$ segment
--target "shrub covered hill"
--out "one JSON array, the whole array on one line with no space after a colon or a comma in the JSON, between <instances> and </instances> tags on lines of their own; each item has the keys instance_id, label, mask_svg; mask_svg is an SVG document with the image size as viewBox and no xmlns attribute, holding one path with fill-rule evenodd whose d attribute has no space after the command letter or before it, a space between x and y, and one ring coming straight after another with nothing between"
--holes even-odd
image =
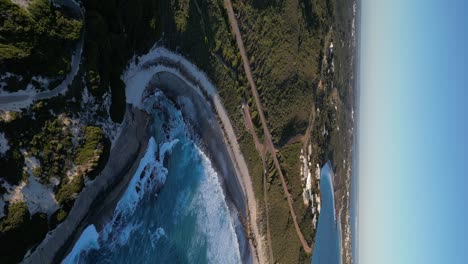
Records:
<instances>
[{"instance_id":1,"label":"shrub covered hill","mask_svg":"<svg viewBox=\"0 0 468 264\"><path fill-rule=\"evenodd\" d=\"M230 117L249 168L257 201L260 229L265 238L265 248L271 262L292 263L310 263L310 256L303 249L292 224L289 207L272 156L277 155L301 230L309 245L313 247L315 234L310 207L303 204L304 182L300 175L301 151L311 149L310 157L312 166L331 160L337 176L335 184L337 205L347 203L341 198L347 187L346 174L351 163L350 158L353 98L352 91L352 48L349 44L352 16L352 1L336 0L236 0L232 3L260 99L260 105L256 104L244 70L244 66L225 6L225 0L78 0L84 16L66 7L69 0L0 0L0 97L8 92L52 89L63 80L70 69L72 55L82 40L83 50L79 70L65 95L34 101L29 108L9 109L0 105L0 263L16 263L67 217L78 194L97 177L107 161L109 151L125 112L125 87L120 75L132 57L147 52L155 43L182 54L205 72L216 86ZM273 154L263 150L265 139L259 115L260 107L264 112L275 150ZM330 47L333 42L335 48L331 54ZM249 128L249 118L254 128Z\"/></svg>"},{"instance_id":2,"label":"shrub covered hill","mask_svg":"<svg viewBox=\"0 0 468 264\"><path fill-rule=\"evenodd\" d=\"M304 204L303 194L306 183L301 175L301 151L310 157L311 171L317 165L322 166L330 159L336 175L334 181L337 210L344 209L342 215L346 215L348 201L345 195L349 189L349 174L351 163L353 92L353 46L352 41L353 1L335 0L231 0L232 4L259 96L261 105L257 106L245 74L243 62L226 8L226 0L199 1L183 0L161 1L161 26L164 33L163 43L187 57L206 72L218 89L232 122L251 174L260 217L259 225L266 241L265 247L270 262L291 263L310 263L310 256L304 251L293 224L280 177L271 155L277 155L301 230L308 244L313 248L315 232L311 207ZM275 149L274 153L266 153L263 130L258 110L260 106L263 110ZM312 192L319 194L318 185L315 181ZM249 128L249 117L253 123L253 132ZM255 142L255 133L259 142Z\"/></svg>"},{"instance_id":3,"label":"shrub covered hill","mask_svg":"<svg viewBox=\"0 0 468 264\"><path fill-rule=\"evenodd\" d=\"M25 7L20 6L8 0L0 0L0 57L1 71L14 73L22 76L21 81L11 77L5 88L10 91L15 91L22 88L29 83L32 77L37 74L58 78L63 75L69 70L70 64L70 52L74 43L79 39L82 26L83 23L70 13L65 10L61 12L56 8L47 0L38 0L32 1Z\"/></svg>"},{"instance_id":4,"label":"shrub covered hill","mask_svg":"<svg viewBox=\"0 0 468 264\"><path fill-rule=\"evenodd\" d=\"M84 16L69 7L73 0L0 0L0 97L10 92L35 90L40 91L51 90L61 82L69 71L72 55L76 53L79 41L83 41L83 51L78 72L65 94L43 100L36 100L28 107L18 109L0 104L0 263L19 263L24 255L42 240L48 231L52 230L66 218L81 190L91 183L106 164L111 143L115 138L125 111L125 94L123 84L120 78L124 68L133 55L145 52L161 37L158 29L159 19L159 1L153 0L126 1L120 0L99 0L77 1Z\"/></svg>"}]
</instances>

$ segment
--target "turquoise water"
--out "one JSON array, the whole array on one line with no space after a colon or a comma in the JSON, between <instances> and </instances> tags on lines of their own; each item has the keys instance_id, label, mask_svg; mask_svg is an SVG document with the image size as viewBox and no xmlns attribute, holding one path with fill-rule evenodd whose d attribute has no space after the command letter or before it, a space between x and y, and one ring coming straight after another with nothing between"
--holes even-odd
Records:
<instances>
[{"instance_id":1,"label":"turquoise water","mask_svg":"<svg viewBox=\"0 0 468 264\"><path fill-rule=\"evenodd\" d=\"M149 142L147 152L126 192L118 204L111 222L99 233L91 226L85 231L73 250L64 262L69 263L240 263L241 261L235 228L238 223L236 213L230 211L226 203L222 188L210 161L199 148L189 133L180 111L161 93L156 93L154 100L158 106L154 112L153 138Z\"/></svg>"},{"instance_id":2,"label":"turquoise water","mask_svg":"<svg viewBox=\"0 0 468 264\"><path fill-rule=\"evenodd\" d=\"M321 170L320 191L321 189L321 209L318 221L316 240L312 258L312 264L337 264L341 263L340 255L341 247L340 249L339 227L335 216L332 177L332 170L328 162Z\"/></svg>"}]
</instances>

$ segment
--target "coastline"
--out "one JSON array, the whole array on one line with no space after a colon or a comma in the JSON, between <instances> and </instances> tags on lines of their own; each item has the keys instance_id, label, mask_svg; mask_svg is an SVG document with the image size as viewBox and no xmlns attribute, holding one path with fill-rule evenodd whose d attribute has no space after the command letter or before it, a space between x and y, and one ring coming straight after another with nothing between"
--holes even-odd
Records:
<instances>
[{"instance_id":1,"label":"coastline","mask_svg":"<svg viewBox=\"0 0 468 264\"><path fill-rule=\"evenodd\" d=\"M358 227L359 223L358 219L359 211L359 201L358 197L359 191L359 134L360 112L360 99L361 95L360 90L360 71L361 63L360 58L361 50L361 14L362 4L361 0L355 0L356 5L355 22L355 36L354 51L355 53L353 73L355 77L353 85L354 97L354 107L355 111L353 129L352 161L352 165L350 189L350 210L349 208L350 221L349 225L350 231L350 239L349 252L351 259L346 264L359 263L359 250Z\"/></svg>"},{"instance_id":2,"label":"coastline","mask_svg":"<svg viewBox=\"0 0 468 264\"><path fill-rule=\"evenodd\" d=\"M138 161L144 155L149 138L149 134L147 128L149 121L147 114L142 111L127 105L125 116L122 126L122 130L114 146L112 146L108 162L102 171L96 178L93 183L85 187L76 200L74 205L67 218L53 230L49 232L41 243L36 247L34 251L23 259L23 263L59 263L80 236L82 231L90 224L97 224L98 226L110 217L112 217L113 209L118 201L119 195L123 192L138 166Z\"/></svg>"},{"instance_id":3,"label":"coastline","mask_svg":"<svg viewBox=\"0 0 468 264\"><path fill-rule=\"evenodd\" d=\"M240 219L240 223L235 227L240 250L241 257L244 263L252 263L252 252L249 247L246 227L242 224L247 221L246 205L240 184L237 178L230 156L228 152L226 143L222 135L221 129L217 123L216 117L208 105L201 96L186 83L175 75L168 72L157 72L151 81L149 89L159 89L171 100L175 103L182 112L185 120L195 138L197 144L209 158L218 174L223 191L225 195L225 199L234 222L238 222L236 218Z\"/></svg>"},{"instance_id":4,"label":"coastline","mask_svg":"<svg viewBox=\"0 0 468 264\"><path fill-rule=\"evenodd\" d=\"M319 216L318 221L317 233L315 237L315 243L317 243L314 247L311 259L311 264L320 263L331 263L342 264L342 253L343 249L342 240L342 224L341 217L343 208L336 208L335 191L335 183L333 179L337 176L329 159L321 168L320 175L320 185L322 204L322 209ZM329 244L333 240L337 244ZM333 250L336 245L336 255ZM326 193L330 192L330 198ZM331 208L327 208L328 202ZM334 255L336 258L337 262L335 262ZM324 186L325 183L329 186ZM323 239L325 237L328 239Z\"/></svg>"},{"instance_id":5,"label":"coastline","mask_svg":"<svg viewBox=\"0 0 468 264\"><path fill-rule=\"evenodd\" d=\"M202 72L182 57L163 48L151 49L150 54L156 50L159 56L153 57L151 63L142 63L136 70L154 70L151 75L145 74L145 85L136 85L130 81L126 83L127 97L127 107L120 135L112 147L108 163L93 183L86 187L79 195L68 217L56 228L48 233L46 237L34 250L23 259L23 263L59 263L71 250L85 228L92 224L99 230L111 220L116 206L138 167L139 162L145 153L150 136L148 125L151 120L143 107L142 101L157 87L179 106L194 135L199 136L195 140L212 162L218 174L235 226L241 257L244 263L264 263L263 239L259 233L257 225L257 208L246 163L240 151L234 131L226 112L215 89ZM123 79L128 80L132 65L124 74Z\"/></svg>"},{"instance_id":6,"label":"coastline","mask_svg":"<svg viewBox=\"0 0 468 264\"><path fill-rule=\"evenodd\" d=\"M215 168L218 172L229 207L236 209L238 216L232 218L241 220L241 224L236 227L242 259L255 263L265 263L264 246L264 239L260 235L257 224L257 208L250 176L244 158L241 153L234 130L216 89L203 72L183 57L164 48L154 47L147 54L138 58L138 64L135 59L129 66L123 77L126 84L127 102L140 107L145 98L152 95L155 88L159 88L170 98L179 105L187 122L195 134L200 136L201 146L207 153Z\"/></svg>"},{"instance_id":7,"label":"coastline","mask_svg":"<svg viewBox=\"0 0 468 264\"><path fill-rule=\"evenodd\" d=\"M351 154L351 168L346 173L346 202L341 207L339 214L339 230L341 253L340 263L347 264L358 263L358 259L356 255L357 241L356 233L357 227L357 185L358 143L359 112L360 90L360 70L360 54L361 0L354 0L352 3L353 13L351 18L352 20L351 35L349 40L351 44L350 48L352 53L351 63L352 79L351 84L353 93L352 102L352 125L351 129L352 133Z\"/></svg>"}]
</instances>

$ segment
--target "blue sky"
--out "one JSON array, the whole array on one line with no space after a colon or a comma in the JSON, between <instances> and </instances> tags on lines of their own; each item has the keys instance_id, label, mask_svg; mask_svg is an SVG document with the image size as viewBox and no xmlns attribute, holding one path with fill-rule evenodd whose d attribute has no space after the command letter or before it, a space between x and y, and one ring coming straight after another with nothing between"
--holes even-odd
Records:
<instances>
[{"instance_id":1,"label":"blue sky","mask_svg":"<svg viewBox=\"0 0 468 264\"><path fill-rule=\"evenodd\" d=\"M387 263L468 263L468 139L468 14L468 1L449 0L445 1L423 0L362 0L361 39L361 57L360 78L361 84L359 142L359 261L364 264Z\"/></svg>"}]
</instances>

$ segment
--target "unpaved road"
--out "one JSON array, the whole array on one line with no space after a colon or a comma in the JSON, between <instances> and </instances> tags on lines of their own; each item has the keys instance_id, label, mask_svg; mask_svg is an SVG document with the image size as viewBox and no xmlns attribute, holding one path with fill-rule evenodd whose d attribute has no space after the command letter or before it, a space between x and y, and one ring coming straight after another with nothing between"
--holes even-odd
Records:
<instances>
[{"instance_id":1,"label":"unpaved road","mask_svg":"<svg viewBox=\"0 0 468 264\"><path fill-rule=\"evenodd\" d=\"M236 41L242 57L244 70L252 91L258 110L265 136L265 146L270 152L272 154L273 160L281 180L283 190L287 199L290 212L296 232L304 250L306 253L311 254L312 250L305 239L300 229L295 212L291 196L287 187L287 185L283 175L281 169L272 140L263 111L260 100L255 83L253 79L249 62L242 38L235 15L233 9L232 4L230 0L225 0L224 2L226 7L230 23L236 37Z\"/></svg>"},{"instance_id":2,"label":"unpaved road","mask_svg":"<svg viewBox=\"0 0 468 264\"><path fill-rule=\"evenodd\" d=\"M267 191L266 180L266 172L267 168L266 163L266 150L264 146L260 141L256 133L252 120L250 113L249 105L244 103L243 102L242 107L245 121L247 129L249 130L254 140L257 149L262 160L262 164L263 170L262 174L263 180L264 199L264 203L266 223L266 230L267 242L269 261L270 263L274 263L274 259L273 255L271 234L270 230L269 211L269 207Z\"/></svg>"}]
</instances>

